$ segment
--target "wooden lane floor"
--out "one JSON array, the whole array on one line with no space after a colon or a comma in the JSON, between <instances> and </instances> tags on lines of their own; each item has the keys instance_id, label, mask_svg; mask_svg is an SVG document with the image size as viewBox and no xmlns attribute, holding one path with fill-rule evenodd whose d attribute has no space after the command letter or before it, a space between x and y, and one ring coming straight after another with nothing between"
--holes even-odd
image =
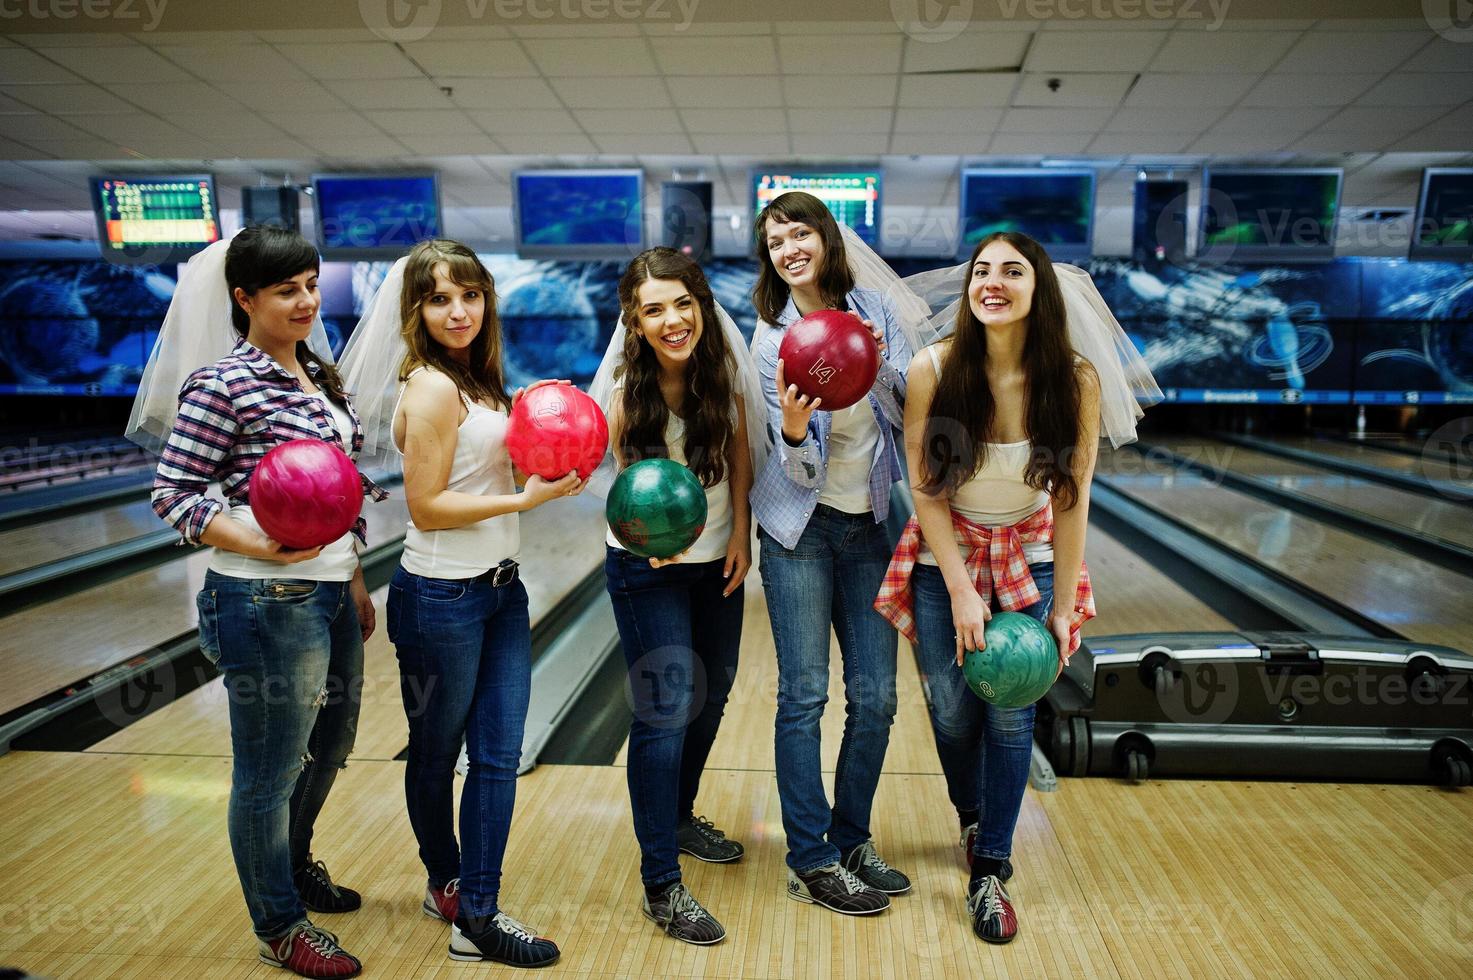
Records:
<instances>
[{"instance_id":1,"label":"wooden lane floor","mask_svg":"<svg viewBox=\"0 0 1473 980\"><path fill-rule=\"evenodd\" d=\"M603 560L603 502L587 493L569 500L553 502L522 517L522 579L528 590L530 613L534 624ZM223 684L215 679L182 698L94 745L90 751L190 755L230 756L227 696ZM365 672L358 732L351 759L391 759L408 745L408 735L394 650L387 637L386 587L373 593L378 627L365 646Z\"/></svg>"},{"instance_id":2,"label":"wooden lane floor","mask_svg":"<svg viewBox=\"0 0 1473 980\"><path fill-rule=\"evenodd\" d=\"M180 558L4 617L0 640L0 675L7 679L0 696L0 712L13 709L130 658L197 627L196 597L211 558L208 549L180 549ZM400 493L380 503L364 503L370 544L380 543L392 536L402 537L407 515Z\"/></svg>"},{"instance_id":3,"label":"wooden lane floor","mask_svg":"<svg viewBox=\"0 0 1473 980\"><path fill-rule=\"evenodd\" d=\"M167 529L154 512L146 494L143 499L113 505L38 523L0 533L0 575L6 575L137 538Z\"/></svg>"},{"instance_id":4,"label":"wooden lane floor","mask_svg":"<svg viewBox=\"0 0 1473 980\"><path fill-rule=\"evenodd\" d=\"M1210 439L1186 437L1152 437L1148 443L1168 449L1196 463L1272 482L1276 488L1393 526L1438 538L1473 549L1473 513L1464 505L1442 498L1394 487L1241 446Z\"/></svg>"},{"instance_id":5,"label":"wooden lane floor","mask_svg":"<svg viewBox=\"0 0 1473 980\"><path fill-rule=\"evenodd\" d=\"M1359 463L1412 478L1442 481L1468 486L1468 475L1466 465L1461 468L1444 455L1446 449L1417 456L1377 447L1373 444L1358 444L1306 436L1286 436L1276 435L1269 438L1274 443L1286 447Z\"/></svg>"},{"instance_id":6,"label":"wooden lane floor","mask_svg":"<svg viewBox=\"0 0 1473 980\"><path fill-rule=\"evenodd\" d=\"M1265 503L1166 464L1125 451L1101 454L1099 472L1127 493L1174 516L1214 540L1295 579L1415 641L1440 644L1467 650L1473 610L1467 599L1473 580L1385 546Z\"/></svg>"}]
</instances>

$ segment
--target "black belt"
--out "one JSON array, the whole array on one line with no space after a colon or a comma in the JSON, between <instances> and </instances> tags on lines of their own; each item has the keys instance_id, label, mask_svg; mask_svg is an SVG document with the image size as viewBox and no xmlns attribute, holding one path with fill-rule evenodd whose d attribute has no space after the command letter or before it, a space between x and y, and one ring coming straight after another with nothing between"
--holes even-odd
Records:
<instances>
[{"instance_id":1,"label":"black belt","mask_svg":"<svg viewBox=\"0 0 1473 980\"><path fill-rule=\"evenodd\" d=\"M496 588L502 587L511 583L517 579L519 566L515 560L509 559L504 559L496 566L476 577L472 580L477 582L486 581Z\"/></svg>"}]
</instances>

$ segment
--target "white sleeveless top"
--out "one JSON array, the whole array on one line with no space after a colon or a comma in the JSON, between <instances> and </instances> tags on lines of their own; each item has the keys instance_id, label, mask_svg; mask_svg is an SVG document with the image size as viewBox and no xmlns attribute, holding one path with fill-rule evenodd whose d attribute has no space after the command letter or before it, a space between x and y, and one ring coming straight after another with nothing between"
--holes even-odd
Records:
<instances>
[{"instance_id":1,"label":"white sleeveless top","mask_svg":"<svg viewBox=\"0 0 1473 980\"><path fill-rule=\"evenodd\" d=\"M257 558L217 548L213 550L209 567L217 573L231 577L254 579L297 579L313 581L345 582L351 580L358 564L356 540L350 532L324 547L317 557L307 561L291 564ZM332 418L339 435L341 448L350 453L353 424L351 417L345 408L332 401L323 390L311 396L324 403ZM228 508L224 516L264 535L249 505L244 504Z\"/></svg>"},{"instance_id":2,"label":"white sleeveless top","mask_svg":"<svg viewBox=\"0 0 1473 980\"><path fill-rule=\"evenodd\" d=\"M422 531L409 521L401 563L407 572L425 577L449 579L474 578L499 564L502 559L517 557L520 542L518 513L512 512L460 527ZM458 426L456 445L446 490L480 496L516 494L512 464L505 447L508 414L467 400L468 417Z\"/></svg>"},{"instance_id":3,"label":"white sleeveless top","mask_svg":"<svg viewBox=\"0 0 1473 980\"><path fill-rule=\"evenodd\" d=\"M1049 500L1048 492L1030 487L1024 481L1024 473L1032 452L1031 443L1026 440L1012 443L986 443L988 457L977 473L955 491L949 502L951 508L974 523L993 528L1011 526L1023 520L1043 507ZM1023 543L1024 558L1030 565L1053 560L1052 542ZM920 563L935 566L937 561L923 540L917 558ZM925 348L940 379L941 367L936 345Z\"/></svg>"},{"instance_id":4,"label":"white sleeveless top","mask_svg":"<svg viewBox=\"0 0 1473 980\"><path fill-rule=\"evenodd\" d=\"M705 489L708 513L705 528L700 536L681 560L685 563L707 562L725 558L732 528L732 512L729 479L724 477L717 485ZM685 427L682 419L670 412L665 432L665 439L669 458L682 464L688 463L683 450ZM612 547L625 550L610 531L606 536L606 543Z\"/></svg>"},{"instance_id":5,"label":"white sleeveless top","mask_svg":"<svg viewBox=\"0 0 1473 980\"><path fill-rule=\"evenodd\" d=\"M828 440L825 483L818 496L818 503L848 514L866 514L872 511L869 480L880 432L870 400L867 395L851 407L831 412L831 428Z\"/></svg>"}]
</instances>

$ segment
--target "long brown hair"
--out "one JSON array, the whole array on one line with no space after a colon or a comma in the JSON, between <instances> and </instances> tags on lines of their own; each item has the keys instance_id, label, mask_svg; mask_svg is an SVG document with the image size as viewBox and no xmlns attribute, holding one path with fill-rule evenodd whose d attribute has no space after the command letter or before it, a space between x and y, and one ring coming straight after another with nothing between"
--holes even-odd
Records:
<instances>
[{"instance_id":1,"label":"long brown hair","mask_svg":"<svg viewBox=\"0 0 1473 980\"><path fill-rule=\"evenodd\" d=\"M1067 336L1065 305L1053 265L1045 250L1034 239L1017 232L1003 231L986 236L975 248L967 265L954 330L941 360L941 370L925 424L922 449L922 490L929 494L953 493L984 465L994 424L996 402L986 377L987 333L972 311L967 292L978 256L992 242L1003 241L1013 246L1034 267L1035 283L1022 354L1026 383L1025 428L1033 449L1023 477L1030 488L1047 491L1065 510L1077 502L1079 486L1071 465L1080 436L1080 394L1073 352Z\"/></svg>"},{"instance_id":2,"label":"long brown hair","mask_svg":"<svg viewBox=\"0 0 1473 980\"><path fill-rule=\"evenodd\" d=\"M485 402L504 410L510 410L511 400L506 390L502 361L502 336L493 279L473 251L461 243L445 239L431 239L419 243L409 252L401 295L401 329L406 351L399 370L399 380L406 380L411 372L421 366L431 367L449 376L464 396L472 401ZM481 328L470 344L468 363L462 364L450 356L448 350L434 340L423 324L422 306L435 292L435 267L443 262L446 268L446 278L462 287L479 289L485 297Z\"/></svg>"},{"instance_id":3,"label":"long brown hair","mask_svg":"<svg viewBox=\"0 0 1473 980\"><path fill-rule=\"evenodd\" d=\"M299 234L271 225L250 225L235 235L227 249L224 274L231 297L232 326L241 338L249 336L250 316L234 298L237 287L249 296L264 288L283 282L307 270L320 271L320 258L316 248ZM346 402L341 377L332 362L322 358L303 340L295 344L295 357L304 368L318 370L316 380L336 402Z\"/></svg>"},{"instance_id":4,"label":"long brown hair","mask_svg":"<svg viewBox=\"0 0 1473 980\"><path fill-rule=\"evenodd\" d=\"M776 324L789 298L791 288L779 275L767 249L767 225L768 221L805 223L818 233L824 248L817 275L817 284L825 307L840 309L845 307L845 296L855 288L854 277L849 267L842 236L837 222L828 208L819 198L802 191L789 191L769 203L757 216L754 229L759 258L759 276L753 292L753 302L759 317L770 324Z\"/></svg>"},{"instance_id":5,"label":"long brown hair","mask_svg":"<svg viewBox=\"0 0 1473 980\"><path fill-rule=\"evenodd\" d=\"M643 337L640 327L639 287L648 280L677 280L684 286L699 307L703 327L686 373L684 451L688 466L706 488L714 486L727 476L727 455L735 437L733 417L735 364L718 317L712 291L700 266L691 258L666 246L646 250L630 262L619 283L618 293L625 330L624 362L618 377L622 379L620 453L625 466L646 458L667 457L665 434L670 412L659 387L660 367L654 348Z\"/></svg>"}]
</instances>

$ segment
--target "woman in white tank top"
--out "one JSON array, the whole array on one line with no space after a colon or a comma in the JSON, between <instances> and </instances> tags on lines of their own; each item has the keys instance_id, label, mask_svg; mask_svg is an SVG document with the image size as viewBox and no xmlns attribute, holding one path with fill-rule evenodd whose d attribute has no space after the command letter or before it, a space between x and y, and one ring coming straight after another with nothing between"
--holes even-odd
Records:
<instances>
[{"instance_id":1,"label":"woman in white tank top","mask_svg":"<svg viewBox=\"0 0 1473 980\"><path fill-rule=\"evenodd\" d=\"M911 364L904 438L917 511L901 541L876 607L912 638L926 685L936 745L971 867L967 906L976 936L990 943L1008 943L1017 933L1017 918L1003 884L1011 875L1012 838L1028 778L1035 707L1001 708L984 702L968 689L959 666L966 650L984 647L984 627L995 607L1019 611L1043 621L1059 645L1061 670L1076 642L1077 627L1093 608L1083 562L1089 493L1100 423L1098 378L1092 365L1074 355L1067 334L1064 302L1052 263L1038 243L1019 233L998 233L985 238L973 253L952 337L929 348ZM1069 600L1055 606L1055 594Z\"/></svg>"},{"instance_id":2,"label":"woman in white tank top","mask_svg":"<svg viewBox=\"0 0 1473 980\"><path fill-rule=\"evenodd\" d=\"M737 667L743 616L744 580L751 563L749 492L753 477L743 392L760 390L739 334L719 313L706 277L694 260L670 248L654 248L633 259L619 283L622 349L612 344L599 378L612 375L607 401L613 459L621 467L645 458L666 457L688 465L706 489L708 517L704 531L688 551L667 561L637 557L609 537L605 572L634 697L627 766L634 826L641 852L642 912L673 938L702 946L720 941L726 931L683 885L677 856L682 851L708 862L738 861L744 848L693 811L701 775L718 730ZM595 396L603 394L604 383L595 381Z\"/></svg>"},{"instance_id":3,"label":"woman in white tank top","mask_svg":"<svg viewBox=\"0 0 1473 980\"><path fill-rule=\"evenodd\" d=\"M521 393L507 396L501 360L502 341L491 276L472 251L455 241L429 240L414 247L404 263L393 317L370 312L359 331L398 329L403 343L393 346L402 388L389 421L393 444L403 454L405 495L411 519L401 564L389 585L388 636L395 646L410 737L405 783L409 817L428 876L423 912L451 923L450 958L532 966L551 963L559 949L500 910L498 900L502 861L511 821L530 689L530 629L527 593L517 575L518 513L583 489L576 472L552 482L532 475L520 494L505 443L508 412ZM464 741L469 759L457 845L453 805L453 774ZM353 378L365 367L356 358L382 356L383 346L358 338L344 359L344 372ZM398 278L393 272L380 289L392 289Z\"/></svg>"}]
</instances>

